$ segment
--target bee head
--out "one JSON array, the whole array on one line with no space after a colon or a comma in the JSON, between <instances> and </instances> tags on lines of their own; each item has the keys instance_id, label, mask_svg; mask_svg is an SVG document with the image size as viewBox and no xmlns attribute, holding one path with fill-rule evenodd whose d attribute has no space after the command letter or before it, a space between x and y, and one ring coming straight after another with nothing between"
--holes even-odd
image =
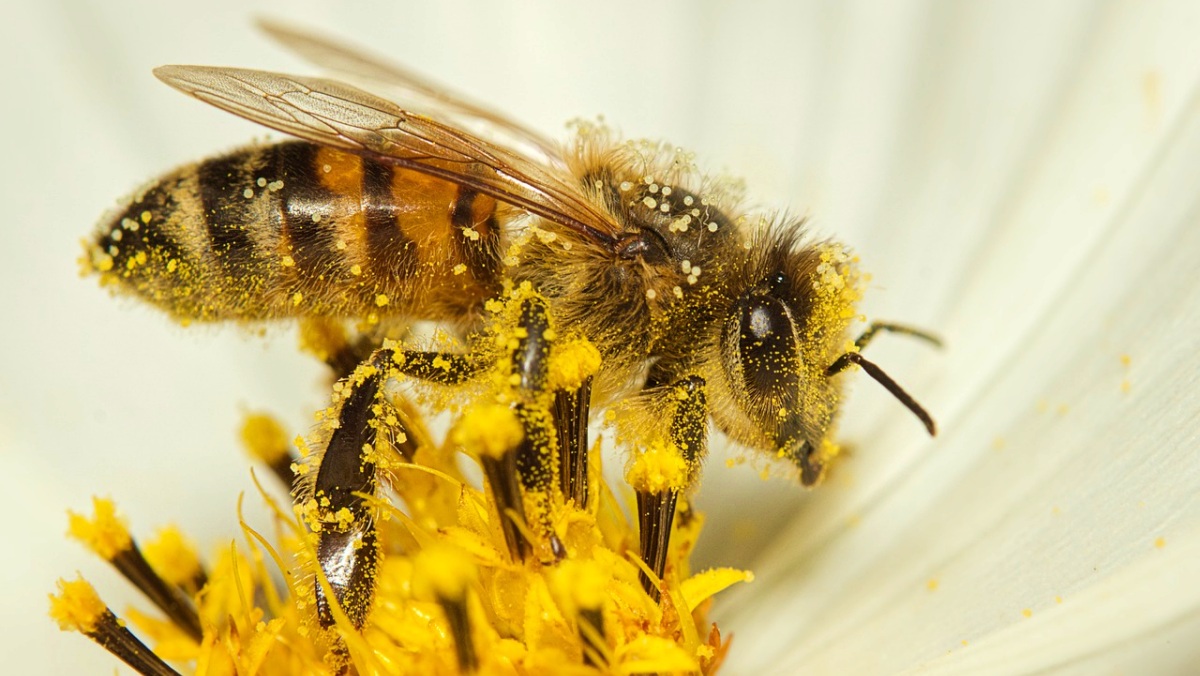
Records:
<instances>
[{"instance_id":1,"label":"bee head","mask_svg":"<svg viewBox=\"0 0 1200 676\"><path fill-rule=\"evenodd\" d=\"M803 485L817 483L837 448L829 440L841 395L840 378L826 373L831 364L854 344L846 337L849 324L857 316L853 306L859 297L859 276L850 257L839 244L799 244L794 236L777 236L766 242L754 242L745 268L722 325L719 345L721 372L717 375L735 405L711 412L719 427L739 442L789 460L799 466ZM798 226L774 230L797 233Z\"/></svg>"}]
</instances>

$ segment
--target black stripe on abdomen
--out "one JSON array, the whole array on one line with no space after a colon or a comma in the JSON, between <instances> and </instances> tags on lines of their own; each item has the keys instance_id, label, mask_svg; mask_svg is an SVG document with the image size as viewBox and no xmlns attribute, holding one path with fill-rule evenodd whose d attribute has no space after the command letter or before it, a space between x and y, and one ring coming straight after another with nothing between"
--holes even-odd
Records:
<instances>
[{"instance_id":1,"label":"black stripe on abdomen","mask_svg":"<svg viewBox=\"0 0 1200 676\"><path fill-rule=\"evenodd\" d=\"M336 225L333 221L335 205L340 197L323 185L315 162L321 147L307 142L285 142L272 147L269 162L275 179L283 183L278 189L280 199L282 236L290 245L297 275L304 280L314 280L323 276L330 278L338 276L340 265L336 247Z\"/></svg>"},{"instance_id":2,"label":"black stripe on abdomen","mask_svg":"<svg viewBox=\"0 0 1200 676\"><path fill-rule=\"evenodd\" d=\"M476 224L474 208L478 193L472 189L460 184L457 188L457 195L452 207L451 220L454 230L452 239L461 259L468 268L471 275L478 280L492 280L498 275L499 267L498 244L499 230L494 207L483 222ZM480 235L478 240L469 239L463 232L463 228L471 228Z\"/></svg>"},{"instance_id":3,"label":"black stripe on abdomen","mask_svg":"<svg viewBox=\"0 0 1200 676\"><path fill-rule=\"evenodd\" d=\"M365 241L372 272L382 279L403 279L411 276L416 270L417 254L414 243L401 229L397 219L397 207L393 190L394 166L362 157L362 205L366 234Z\"/></svg>"},{"instance_id":4,"label":"black stripe on abdomen","mask_svg":"<svg viewBox=\"0 0 1200 676\"><path fill-rule=\"evenodd\" d=\"M257 178L263 178L265 149L252 148L203 162L198 168L198 186L207 232L209 246L227 277L245 279L262 273L265 260L273 257L260 255L249 232L252 227L269 227L273 224L258 222L279 211L276 205L270 205L264 210L259 200L262 196L274 202L279 200L278 194L256 184Z\"/></svg>"},{"instance_id":5,"label":"black stripe on abdomen","mask_svg":"<svg viewBox=\"0 0 1200 676\"><path fill-rule=\"evenodd\" d=\"M172 260L183 262L184 250L175 234L166 230L167 222L180 208L173 194L181 188L177 185L184 179L169 179L148 189L141 195L141 199L131 204L122 212L106 224L104 229L98 233L96 242L99 249L112 255L115 269L125 270L129 259L142 251L146 254L151 265L157 269Z\"/></svg>"}]
</instances>

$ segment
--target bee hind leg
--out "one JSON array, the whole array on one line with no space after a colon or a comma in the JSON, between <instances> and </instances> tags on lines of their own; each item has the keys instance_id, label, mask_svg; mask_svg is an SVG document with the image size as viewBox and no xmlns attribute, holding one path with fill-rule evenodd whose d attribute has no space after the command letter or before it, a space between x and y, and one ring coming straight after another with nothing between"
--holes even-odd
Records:
<instances>
[{"instance_id":1,"label":"bee hind leg","mask_svg":"<svg viewBox=\"0 0 1200 676\"><path fill-rule=\"evenodd\" d=\"M401 374L433 382L453 384L467 380L480 370L470 355L381 348L376 350L337 382L335 389L341 401L331 433L318 462L315 479L301 491L311 530L316 532L317 563L338 605L356 629L363 627L374 597L375 580L380 554L374 508L369 501L378 491L379 440L398 453L405 462L414 462L419 437L405 426L405 415L396 413L386 391L386 383L392 376ZM319 620L324 627L334 626L335 620L325 588L318 583L315 590Z\"/></svg>"},{"instance_id":2,"label":"bee hind leg","mask_svg":"<svg viewBox=\"0 0 1200 676\"><path fill-rule=\"evenodd\" d=\"M368 502L368 496L375 496L378 484L375 448L385 403L383 391L393 354L387 350L379 350L373 357L340 382L341 401L336 423L319 461L309 499L301 502L306 506L310 528L315 531L317 563L339 607L357 630L366 622L374 597L376 572L380 555L374 509ZM318 617L322 626L327 628L336 624L325 585L318 583L315 589Z\"/></svg>"}]
</instances>

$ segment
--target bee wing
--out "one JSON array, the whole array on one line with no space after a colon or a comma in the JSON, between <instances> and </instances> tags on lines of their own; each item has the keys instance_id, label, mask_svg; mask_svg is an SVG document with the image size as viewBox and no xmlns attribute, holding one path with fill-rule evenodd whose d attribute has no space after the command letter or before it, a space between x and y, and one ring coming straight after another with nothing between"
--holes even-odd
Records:
<instances>
[{"instance_id":1,"label":"bee wing","mask_svg":"<svg viewBox=\"0 0 1200 676\"><path fill-rule=\"evenodd\" d=\"M358 153L468 187L572 229L599 242L612 245L619 229L612 219L589 202L576 187L557 170L552 171L516 153L428 117L412 113L394 103L347 84L328 79L294 76L254 70L196 66L163 66L153 71L160 80L195 98L260 124L316 143Z\"/></svg>"},{"instance_id":2,"label":"bee wing","mask_svg":"<svg viewBox=\"0 0 1200 676\"><path fill-rule=\"evenodd\" d=\"M497 132L515 148L523 148L537 155L537 159L552 165L565 167L558 144L530 128L470 100L385 59L313 33L268 19L261 19L256 22L260 29L282 46L315 65L368 90L384 87L386 94L395 94L400 101L426 102L418 112L429 113L434 117L448 117L473 131Z\"/></svg>"}]
</instances>

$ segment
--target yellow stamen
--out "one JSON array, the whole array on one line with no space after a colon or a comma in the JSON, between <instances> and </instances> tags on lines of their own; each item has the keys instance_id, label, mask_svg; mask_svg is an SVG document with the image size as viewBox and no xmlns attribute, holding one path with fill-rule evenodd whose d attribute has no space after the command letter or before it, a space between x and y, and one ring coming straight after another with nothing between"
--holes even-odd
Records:
<instances>
[{"instance_id":1,"label":"yellow stamen","mask_svg":"<svg viewBox=\"0 0 1200 676\"><path fill-rule=\"evenodd\" d=\"M116 506L110 499L93 497L94 516L90 520L84 516L73 512L69 512L69 534L102 558L110 560L131 547L131 536L125 523L116 513Z\"/></svg>"}]
</instances>

